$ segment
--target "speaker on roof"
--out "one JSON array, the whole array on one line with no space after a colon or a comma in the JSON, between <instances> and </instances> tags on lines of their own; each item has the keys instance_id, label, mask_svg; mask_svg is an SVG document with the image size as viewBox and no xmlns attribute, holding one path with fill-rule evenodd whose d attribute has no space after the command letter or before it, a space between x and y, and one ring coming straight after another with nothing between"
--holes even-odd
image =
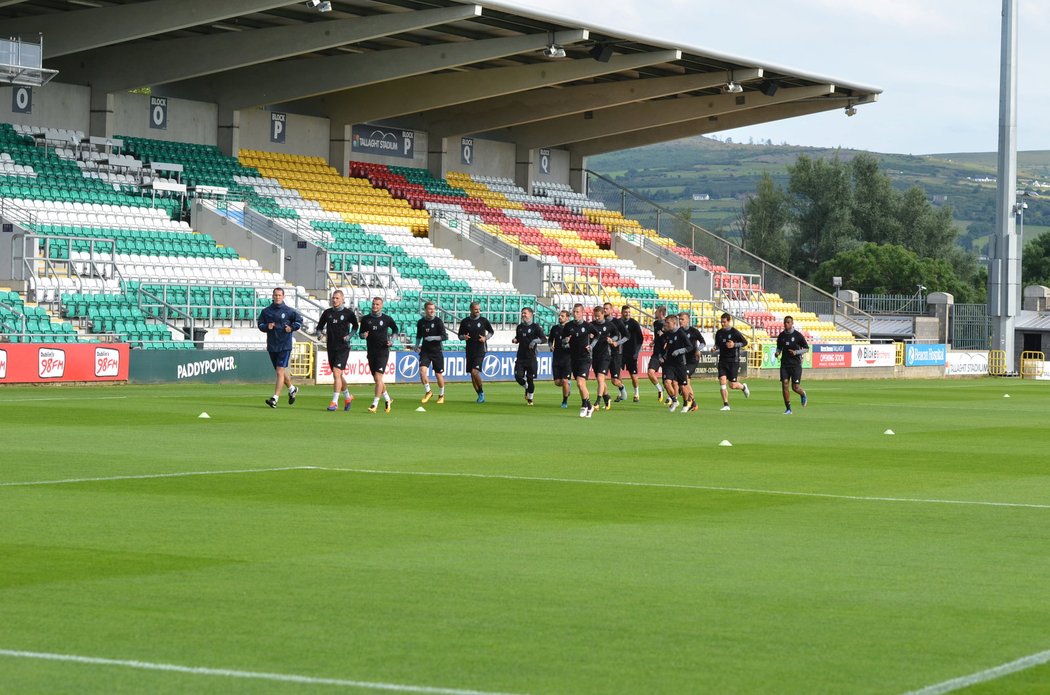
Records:
<instances>
[{"instance_id":1,"label":"speaker on roof","mask_svg":"<svg viewBox=\"0 0 1050 695\"><path fill-rule=\"evenodd\" d=\"M589 55L595 60L602 63L607 63L610 61L613 54L613 50L611 46L598 44L593 47L589 52Z\"/></svg>"},{"instance_id":2,"label":"speaker on roof","mask_svg":"<svg viewBox=\"0 0 1050 695\"><path fill-rule=\"evenodd\" d=\"M779 88L779 84L774 80L766 80L761 83L760 88L761 93L768 97L774 97Z\"/></svg>"}]
</instances>

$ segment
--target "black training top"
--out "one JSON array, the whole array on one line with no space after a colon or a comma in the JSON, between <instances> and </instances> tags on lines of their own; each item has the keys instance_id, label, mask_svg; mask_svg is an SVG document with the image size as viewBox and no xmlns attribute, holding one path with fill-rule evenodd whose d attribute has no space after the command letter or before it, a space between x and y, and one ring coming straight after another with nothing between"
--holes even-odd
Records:
<instances>
[{"instance_id":1,"label":"black training top","mask_svg":"<svg viewBox=\"0 0 1050 695\"><path fill-rule=\"evenodd\" d=\"M585 321L578 321L574 320L565 325L565 334L568 345L569 353L573 358L581 358L590 357L596 342L598 333L594 325Z\"/></svg>"},{"instance_id":2,"label":"black training top","mask_svg":"<svg viewBox=\"0 0 1050 695\"><path fill-rule=\"evenodd\" d=\"M679 328L673 332L665 334L663 349L664 362L669 363L686 364L686 353L692 349L689 336L683 328Z\"/></svg>"},{"instance_id":3,"label":"black training top","mask_svg":"<svg viewBox=\"0 0 1050 695\"><path fill-rule=\"evenodd\" d=\"M398 333L398 327L391 317L385 314L378 314L370 313L361 320L359 332L366 340L366 346L368 350L383 350L388 349L387 343L393 341L394 335Z\"/></svg>"},{"instance_id":4,"label":"black training top","mask_svg":"<svg viewBox=\"0 0 1050 695\"><path fill-rule=\"evenodd\" d=\"M714 344L719 353L719 361L726 362L739 362L739 350L748 344L746 339L735 327L719 329L714 336ZM726 347L726 343L732 340L735 344L733 348Z\"/></svg>"},{"instance_id":5,"label":"black training top","mask_svg":"<svg viewBox=\"0 0 1050 695\"><path fill-rule=\"evenodd\" d=\"M537 323L533 322L527 324L523 322L516 327L515 336L517 343L517 357L527 357L535 354L536 348L547 340L543 330Z\"/></svg>"},{"instance_id":6,"label":"black training top","mask_svg":"<svg viewBox=\"0 0 1050 695\"><path fill-rule=\"evenodd\" d=\"M794 329L791 332L783 331L778 335L777 340L776 354L781 356L781 366L793 366L802 364L802 355L808 350L809 346L805 338L802 333Z\"/></svg>"},{"instance_id":7,"label":"black training top","mask_svg":"<svg viewBox=\"0 0 1050 695\"><path fill-rule=\"evenodd\" d=\"M564 356L568 356L568 347L565 341L568 335L568 323L564 325L557 323L552 325L548 333L548 344L552 347L554 358L556 359Z\"/></svg>"},{"instance_id":8,"label":"black training top","mask_svg":"<svg viewBox=\"0 0 1050 695\"><path fill-rule=\"evenodd\" d=\"M422 352L431 353L439 353L442 349L442 342L448 339L447 331L440 317L429 318L424 317L418 320L416 330L415 346Z\"/></svg>"},{"instance_id":9,"label":"black training top","mask_svg":"<svg viewBox=\"0 0 1050 695\"><path fill-rule=\"evenodd\" d=\"M626 333L627 341L621 346L624 354L634 357L640 352L644 339L641 327L637 320L633 318L624 321Z\"/></svg>"},{"instance_id":10,"label":"black training top","mask_svg":"<svg viewBox=\"0 0 1050 695\"><path fill-rule=\"evenodd\" d=\"M338 309L332 307L325 309L319 317L316 330L318 334L326 333L326 343L328 350L336 350L348 347L350 338L358 327L358 319L353 309L345 306Z\"/></svg>"},{"instance_id":11,"label":"black training top","mask_svg":"<svg viewBox=\"0 0 1050 695\"><path fill-rule=\"evenodd\" d=\"M484 317L479 315L477 318L468 317L463 319L460 324L458 334L460 338L466 340L466 347L468 350L481 348L485 348L485 343L479 341L480 336L484 336L486 341L494 334L494 330L488 320Z\"/></svg>"},{"instance_id":12,"label":"black training top","mask_svg":"<svg viewBox=\"0 0 1050 695\"><path fill-rule=\"evenodd\" d=\"M603 359L611 354L612 348L607 339L619 340L619 335L613 322L606 320L599 322L596 321L592 323L596 333L597 341L593 348L592 355L595 360Z\"/></svg>"},{"instance_id":13,"label":"black training top","mask_svg":"<svg viewBox=\"0 0 1050 695\"><path fill-rule=\"evenodd\" d=\"M685 354L687 364L695 364L699 362L698 352L702 346L706 346L706 342L700 330L695 326L689 326L685 331L688 339L690 350Z\"/></svg>"}]
</instances>

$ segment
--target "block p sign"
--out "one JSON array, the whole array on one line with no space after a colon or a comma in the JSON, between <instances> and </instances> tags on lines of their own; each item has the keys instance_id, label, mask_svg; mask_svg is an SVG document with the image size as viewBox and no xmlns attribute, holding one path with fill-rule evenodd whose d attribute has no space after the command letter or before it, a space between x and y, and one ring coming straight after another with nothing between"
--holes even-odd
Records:
<instances>
[{"instance_id":1,"label":"block p sign","mask_svg":"<svg viewBox=\"0 0 1050 695\"><path fill-rule=\"evenodd\" d=\"M283 144L286 142L287 121L287 114L279 112L271 112L270 143Z\"/></svg>"}]
</instances>

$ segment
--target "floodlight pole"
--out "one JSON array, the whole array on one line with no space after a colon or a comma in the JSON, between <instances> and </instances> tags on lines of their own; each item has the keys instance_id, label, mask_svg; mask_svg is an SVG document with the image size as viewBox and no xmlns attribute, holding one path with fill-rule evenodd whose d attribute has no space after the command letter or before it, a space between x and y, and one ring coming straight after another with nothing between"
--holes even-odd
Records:
<instances>
[{"instance_id":1,"label":"floodlight pole","mask_svg":"<svg viewBox=\"0 0 1050 695\"><path fill-rule=\"evenodd\" d=\"M1005 352L1007 373L1015 373L1015 322L1020 296L1020 242L1016 228L1017 194L1016 117L1017 103L1018 15L1014 0L1002 0L1002 28L996 221L996 232L993 236L989 257L988 292L988 313L992 320L992 348Z\"/></svg>"}]
</instances>

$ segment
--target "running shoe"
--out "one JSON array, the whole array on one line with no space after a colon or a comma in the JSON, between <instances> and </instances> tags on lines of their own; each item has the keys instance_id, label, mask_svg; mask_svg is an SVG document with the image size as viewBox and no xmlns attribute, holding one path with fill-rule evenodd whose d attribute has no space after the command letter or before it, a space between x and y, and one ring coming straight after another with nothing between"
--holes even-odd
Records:
<instances>
[{"instance_id":1,"label":"running shoe","mask_svg":"<svg viewBox=\"0 0 1050 695\"><path fill-rule=\"evenodd\" d=\"M298 391L298 387L292 386L288 392L288 405L294 405L297 395Z\"/></svg>"},{"instance_id":2,"label":"running shoe","mask_svg":"<svg viewBox=\"0 0 1050 695\"><path fill-rule=\"evenodd\" d=\"M433 396L433 392L431 391L427 391L421 400L421 403L425 404L429 402L432 398Z\"/></svg>"},{"instance_id":3,"label":"running shoe","mask_svg":"<svg viewBox=\"0 0 1050 695\"><path fill-rule=\"evenodd\" d=\"M266 400L265 403L271 408L276 408L277 406L277 398L272 396Z\"/></svg>"},{"instance_id":4,"label":"running shoe","mask_svg":"<svg viewBox=\"0 0 1050 695\"><path fill-rule=\"evenodd\" d=\"M742 387L743 394L745 398L746 399L750 397L750 391L748 386L745 382L744 384L743 382Z\"/></svg>"},{"instance_id":5,"label":"running shoe","mask_svg":"<svg viewBox=\"0 0 1050 695\"><path fill-rule=\"evenodd\" d=\"M344 400L344 406L343 408L344 412L349 412L351 409L352 403L355 397L351 394L348 398Z\"/></svg>"}]
</instances>

